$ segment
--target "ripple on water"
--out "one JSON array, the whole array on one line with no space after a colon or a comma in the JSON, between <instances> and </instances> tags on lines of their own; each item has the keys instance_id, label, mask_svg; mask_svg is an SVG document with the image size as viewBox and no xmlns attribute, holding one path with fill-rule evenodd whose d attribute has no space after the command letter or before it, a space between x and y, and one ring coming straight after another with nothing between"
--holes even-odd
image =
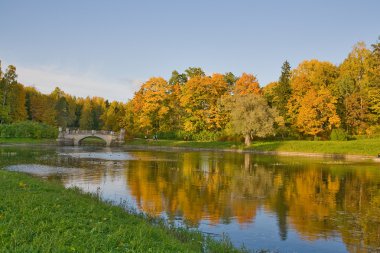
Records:
<instances>
[{"instance_id":1,"label":"ripple on water","mask_svg":"<svg viewBox=\"0 0 380 253\"><path fill-rule=\"evenodd\" d=\"M80 171L81 170L77 168L73 168L57 167L44 165L30 164L21 164L19 165L14 165L6 167L5 169L11 171L22 172L34 175L41 176L47 176L60 174L64 174L75 173Z\"/></svg>"},{"instance_id":2,"label":"ripple on water","mask_svg":"<svg viewBox=\"0 0 380 253\"><path fill-rule=\"evenodd\" d=\"M73 152L71 153L58 153L59 155L64 156L68 156L79 159L96 159L100 160L117 161L129 161L133 160L148 161L168 161L166 162L172 161L176 161L176 159L172 159L164 158L157 156L153 156L142 153L117 152Z\"/></svg>"},{"instance_id":3,"label":"ripple on water","mask_svg":"<svg viewBox=\"0 0 380 253\"><path fill-rule=\"evenodd\" d=\"M131 160L135 160L135 158L130 154L123 152L78 152L74 153L61 153L58 155L70 156L75 158L86 159L99 159L103 160L120 161Z\"/></svg>"}]
</instances>

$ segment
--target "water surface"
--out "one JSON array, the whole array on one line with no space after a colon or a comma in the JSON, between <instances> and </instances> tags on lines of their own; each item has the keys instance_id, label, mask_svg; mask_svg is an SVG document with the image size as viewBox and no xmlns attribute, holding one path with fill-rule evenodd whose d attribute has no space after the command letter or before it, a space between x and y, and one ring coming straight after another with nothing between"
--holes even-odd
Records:
<instances>
[{"instance_id":1,"label":"water surface","mask_svg":"<svg viewBox=\"0 0 380 253\"><path fill-rule=\"evenodd\" d=\"M154 216L160 216L176 224L198 229L217 238L227 235L235 245L253 249L265 248L282 252L380 252L380 164L367 161L351 161L315 158L286 157L220 152L207 152L149 151L102 148L19 147L3 146L0 150L0 166L33 174L41 177L59 179L67 187L77 186L85 191L100 193L103 199L125 204Z\"/></svg>"}]
</instances>

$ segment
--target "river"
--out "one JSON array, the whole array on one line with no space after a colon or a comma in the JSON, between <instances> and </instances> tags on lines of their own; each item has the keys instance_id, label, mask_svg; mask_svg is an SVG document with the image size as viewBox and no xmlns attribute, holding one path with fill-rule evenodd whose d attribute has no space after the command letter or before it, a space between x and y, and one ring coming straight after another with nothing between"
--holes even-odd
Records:
<instances>
[{"instance_id":1,"label":"river","mask_svg":"<svg viewBox=\"0 0 380 253\"><path fill-rule=\"evenodd\" d=\"M328 158L310 158L275 156L227 152L149 151L115 148L107 148L36 146L0 146L0 167L16 171L21 171L50 180L59 180L67 187L77 186L87 192L97 193L104 199L150 215L162 217L171 223L199 230L218 239L228 237L234 245L252 249L268 249L281 252L380 252L380 164L365 160L351 161Z\"/></svg>"}]
</instances>

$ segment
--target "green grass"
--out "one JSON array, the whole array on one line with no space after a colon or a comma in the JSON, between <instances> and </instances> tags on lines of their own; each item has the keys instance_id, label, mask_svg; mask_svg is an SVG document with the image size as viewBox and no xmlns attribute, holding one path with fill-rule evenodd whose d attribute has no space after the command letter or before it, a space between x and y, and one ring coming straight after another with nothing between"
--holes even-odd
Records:
<instances>
[{"instance_id":1,"label":"green grass","mask_svg":"<svg viewBox=\"0 0 380 253\"><path fill-rule=\"evenodd\" d=\"M318 153L345 154L362 155L377 156L378 153L380 153L380 138L374 139L365 139L346 141L282 141L260 142L256 142L248 149L267 151L278 151L299 152Z\"/></svg>"},{"instance_id":2,"label":"green grass","mask_svg":"<svg viewBox=\"0 0 380 253\"><path fill-rule=\"evenodd\" d=\"M210 252L240 252L227 241L219 242L204 237L198 232L170 227L160 220L126 212L123 208L100 201L96 196L84 194L77 189L66 189L57 182L50 182L19 173L0 170L0 252L201 252L205 248Z\"/></svg>"},{"instance_id":3,"label":"green grass","mask_svg":"<svg viewBox=\"0 0 380 253\"><path fill-rule=\"evenodd\" d=\"M54 139L43 139L25 138L0 138L0 144L25 144L52 144L56 143L56 140Z\"/></svg>"},{"instance_id":4,"label":"green grass","mask_svg":"<svg viewBox=\"0 0 380 253\"><path fill-rule=\"evenodd\" d=\"M216 142L218 141L208 142L184 141L168 140L148 141L140 139L126 142L127 145L165 146L170 147L204 148L221 149L242 149L260 151L272 151L295 152L315 153L332 154L344 154L363 155L376 156L380 151L380 138L369 138L365 139L361 139L348 141L310 141L302 140L280 141L253 141L253 144L249 147L244 147L243 143L227 142Z\"/></svg>"}]
</instances>

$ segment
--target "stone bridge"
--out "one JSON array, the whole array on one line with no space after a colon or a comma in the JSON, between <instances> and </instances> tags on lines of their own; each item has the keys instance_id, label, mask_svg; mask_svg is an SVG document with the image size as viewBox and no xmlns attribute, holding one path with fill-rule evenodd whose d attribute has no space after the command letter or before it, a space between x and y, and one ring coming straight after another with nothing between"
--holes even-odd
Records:
<instances>
[{"instance_id":1,"label":"stone bridge","mask_svg":"<svg viewBox=\"0 0 380 253\"><path fill-rule=\"evenodd\" d=\"M95 130L73 130L67 129L64 131L59 127L59 133L57 141L59 145L70 146L79 146L81 141L86 138L91 137L96 137L101 139L105 141L107 146L117 146L123 144L125 135L125 130L123 129L119 132L107 131L99 130L101 131Z\"/></svg>"}]
</instances>

